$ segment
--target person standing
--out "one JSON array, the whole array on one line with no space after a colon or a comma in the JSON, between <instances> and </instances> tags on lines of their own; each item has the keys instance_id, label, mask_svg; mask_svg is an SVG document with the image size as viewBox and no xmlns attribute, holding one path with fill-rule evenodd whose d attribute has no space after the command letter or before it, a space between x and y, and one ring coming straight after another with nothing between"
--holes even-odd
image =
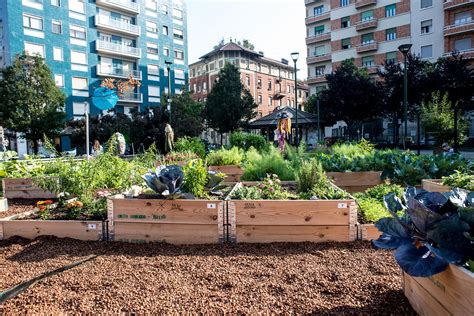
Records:
<instances>
[{"instance_id":1,"label":"person standing","mask_svg":"<svg viewBox=\"0 0 474 316\"><path fill-rule=\"evenodd\" d=\"M93 156L97 156L103 153L103 147L97 139L94 142L92 149L92 154Z\"/></svg>"}]
</instances>

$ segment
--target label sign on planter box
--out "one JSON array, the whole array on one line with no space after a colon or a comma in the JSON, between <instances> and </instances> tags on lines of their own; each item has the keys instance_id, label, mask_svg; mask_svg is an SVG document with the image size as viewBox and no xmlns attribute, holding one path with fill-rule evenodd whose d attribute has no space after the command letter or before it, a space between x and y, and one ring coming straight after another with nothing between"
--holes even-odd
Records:
<instances>
[{"instance_id":1,"label":"label sign on planter box","mask_svg":"<svg viewBox=\"0 0 474 316\"><path fill-rule=\"evenodd\" d=\"M217 207L215 203L208 203L207 206L208 209L216 209L216 207Z\"/></svg>"},{"instance_id":2,"label":"label sign on planter box","mask_svg":"<svg viewBox=\"0 0 474 316\"><path fill-rule=\"evenodd\" d=\"M347 208L347 203L338 203L338 208L341 209Z\"/></svg>"},{"instance_id":3,"label":"label sign on planter box","mask_svg":"<svg viewBox=\"0 0 474 316\"><path fill-rule=\"evenodd\" d=\"M96 230L97 228L96 224L88 224L88 229L92 230Z\"/></svg>"}]
</instances>

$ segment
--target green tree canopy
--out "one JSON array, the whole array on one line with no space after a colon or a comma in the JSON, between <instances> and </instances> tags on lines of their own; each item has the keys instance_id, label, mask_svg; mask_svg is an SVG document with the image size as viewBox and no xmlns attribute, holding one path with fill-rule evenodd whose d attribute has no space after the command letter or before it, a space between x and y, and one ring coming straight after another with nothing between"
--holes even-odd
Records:
<instances>
[{"instance_id":1,"label":"green tree canopy","mask_svg":"<svg viewBox=\"0 0 474 316\"><path fill-rule=\"evenodd\" d=\"M214 129L220 133L226 133L234 131L241 127L246 125L248 121L256 116L256 105L252 96L248 90L244 88L240 78L240 73L237 67L231 64L227 63L219 73L219 79L214 84L207 100L204 111L208 126Z\"/></svg>"},{"instance_id":2,"label":"green tree canopy","mask_svg":"<svg viewBox=\"0 0 474 316\"><path fill-rule=\"evenodd\" d=\"M183 93L173 96L171 107L171 122L176 138L187 136L194 137L200 136L204 129L204 103L198 102L193 99L188 91L183 91Z\"/></svg>"},{"instance_id":3,"label":"green tree canopy","mask_svg":"<svg viewBox=\"0 0 474 316\"><path fill-rule=\"evenodd\" d=\"M38 153L38 141L42 139L44 135L51 137L57 135L60 131L64 124L65 115L64 108L66 98L63 92L57 87L53 78L53 74L40 56L31 56L24 54L16 56L12 65L1 70L4 79L0 81L0 119L4 127L16 132L23 133L26 139L33 141L35 153Z\"/></svg>"}]
</instances>

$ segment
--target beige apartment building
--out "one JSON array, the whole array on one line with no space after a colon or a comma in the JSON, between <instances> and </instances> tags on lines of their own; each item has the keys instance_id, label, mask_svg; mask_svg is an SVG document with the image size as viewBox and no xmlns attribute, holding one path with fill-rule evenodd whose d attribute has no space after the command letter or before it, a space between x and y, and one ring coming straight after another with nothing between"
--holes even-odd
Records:
<instances>
[{"instance_id":1,"label":"beige apartment building","mask_svg":"<svg viewBox=\"0 0 474 316\"><path fill-rule=\"evenodd\" d=\"M205 101L214 84L218 78L219 71L224 67L225 63L231 63L239 68L243 85L249 90L258 105L258 118L268 115L278 108L286 106L294 107L297 99L300 110L308 94L308 88L305 82L298 82L298 97L295 96L294 66L284 59L276 60L271 58L265 57L263 52L258 52L248 49L232 41L217 48L201 57L199 61L194 63L189 66L190 81L190 88L193 98L198 101Z\"/></svg>"},{"instance_id":2,"label":"beige apartment building","mask_svg":"<svg viewBox=\"0 0 474 316\"><path fill-rule=\"evenodd\" d=\"M454 51L458 51L468 58L474 58L474 25L473 21L474 1L469 0L305 0L306 10L306 25L307 29L306 40L308 55L307 61L308 69L308 83L311 94L315 94L326 86L325 75L331 73L344 59L353 58L357 66L367 68L369 73L375 74L380 66L387 60L398 62L403 61L403 55L398 52L398 47L403 44L413 44L412 52L424 59L434 61L439 57Z\"/></svg>"}]
</instances>

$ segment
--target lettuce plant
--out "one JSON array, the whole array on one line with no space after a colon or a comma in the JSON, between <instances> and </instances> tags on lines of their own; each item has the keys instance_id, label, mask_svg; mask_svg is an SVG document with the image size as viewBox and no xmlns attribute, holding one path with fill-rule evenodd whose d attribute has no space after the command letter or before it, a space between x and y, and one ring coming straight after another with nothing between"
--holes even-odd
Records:
<instances>
[{"instance_id":1,"label":"lettuce plant","mask_svg":"<svg viewBox=\"0 0 474 316\"><path fill-rule=\"evenodd\" d=\"M395 257L402 270L414 277L429 277L444 271L451 264L468 265L469 261L474 259L474 210L473 205L474 194L463 191L457 189L447 193L434 193L409 187L405 192L403 201L393 193L386 195L384 199L385 204L392 217L379 220L375 225L383 233L379 239L371 241L375 248L390 249L396 249Z\"/></svg>"}]
</instances>

